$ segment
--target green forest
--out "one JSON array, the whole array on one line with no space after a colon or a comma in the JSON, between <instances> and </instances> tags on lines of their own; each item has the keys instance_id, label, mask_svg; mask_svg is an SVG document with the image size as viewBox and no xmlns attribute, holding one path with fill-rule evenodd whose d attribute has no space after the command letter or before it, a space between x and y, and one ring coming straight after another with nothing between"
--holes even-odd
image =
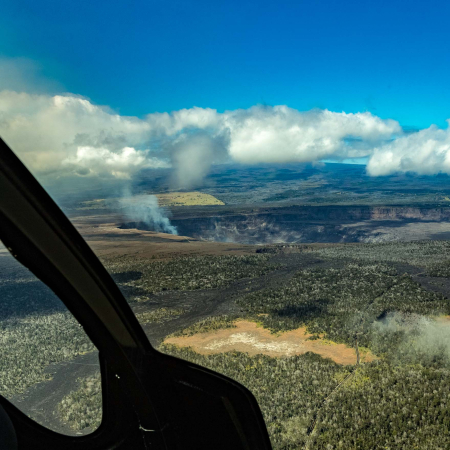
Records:
<instances>
[{"instance_id":1,"label":"green forest","mask_svg":"<svg viewBox=\"0 0 450 450\"><path fill-rule=\"evenodd\" d=\"M280 248L258 248L258 254L243 256L206 256L158 261L120 257L108 262L108 268L131 304L138 306L137 317L145 327L160 326L167 330L165 335L186 336L234 327L238 317L253 321L276 334L303 327L313 335L310 339L325 339L364 351L369 349L377 359L345 366L310 352L294 356L273 357L261 354L252 356L238 351L205 355L190 349L162 343L159 350L220 372L242 383L253 392L262 410L274 449L368 449L450 449L450 301L445 290L450 264L448 243L420 243L350 245L321 248L290 247L286 256ZM33 280L23 278L4 280L4 301L1 307L5 318L1 323L3 345L1 349L2 356L14 370L0 369L0 391L7 396L23 393L35 383L51 379L45 368L50 364L71 360L95 349L68 313L60 309L54 298L38 290ZM100 375L79 378L76 389L66 394L56 409L61 421L77 431L93 430L100 424L102 413ZM184 325L183 317L193 313L195 304L167 303L172 291L220 292L225 286L234 293L227 310ZM33 287L48 314L38 314L35 306L23 292L25 286ZM11 314L23 302L22 316ZM286 277L282 283L273 282L283 272ZM240 290L231 290L236 282Z\"/></svg>"}]
</instances>

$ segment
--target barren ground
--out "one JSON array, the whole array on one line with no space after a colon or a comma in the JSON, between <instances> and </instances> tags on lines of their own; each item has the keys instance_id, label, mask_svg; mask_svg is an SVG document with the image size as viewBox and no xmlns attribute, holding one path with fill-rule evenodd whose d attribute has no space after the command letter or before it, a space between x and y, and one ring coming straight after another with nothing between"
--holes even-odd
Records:
<instances>
[{"instance_id":1,"label":"barren ground","mask_svg":"<svg viewBox=\"0 0 450 450\"><path fill-rule=\"evenodd\" d=\"M312 335L307 333L304 327L288 332L277 334L271 334L269 330L265 329L250 321L242 320L236 322L236 328L223 329L208 333L200 333L187 337L171 337L165 340L165 343L194 348L198 353L205 354L221 353L234 350L248 353L254 355L262 353L271 356L290 356L313 352L326 358L330 358L337 363L346 365L355 364L356 360L355 350L343 344L337 344L324 339L308 340ZM362 361L369 362L376 358L369 352L361 353Z\"/></svg>"},{"instance_id":2,"label":"barren ground","mask_svg":"<svg viewBox=\"0 0 450 450\"><path fill-rule=\"evenodd\" d=\"M71 221L96 254L102 259L124 255L142 258L150 258L160 260L183 256L220 255L233 255L252 254L256 251L254 246L230 243L221 243L198 240L188 237L135 229L122 229L118 228L122 218L118 215L103 215L71 217Z\"/></svg>"}]
</instances>

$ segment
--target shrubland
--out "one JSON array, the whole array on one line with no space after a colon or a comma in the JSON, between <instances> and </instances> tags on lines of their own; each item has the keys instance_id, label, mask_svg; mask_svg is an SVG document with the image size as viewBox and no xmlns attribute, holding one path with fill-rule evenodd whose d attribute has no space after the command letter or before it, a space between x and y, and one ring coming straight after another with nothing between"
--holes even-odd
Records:
<instances>
[{"instance_id":1,"label":"shrubland","mask_svg":"<svg viewBox=\"0 0 450 450\"><path fill-rule=\"evenodd\" d=\"M450 395L450 370L426 368L419 365L393 365L380 361L376 361L359 367L354 377L335 394L320 412L319 418L312 448L319 450L340 449L382 450L386 449L405 450L415 449L426 450L437 450L450 448Z\"/></svg>"},{"instance_id":2,"label":"shrubland","mask_svg":"<svg viewBox=\"0 0 450 450\"><path fill-rule=\"evenodd\" d=\"M395 242L368 244L352 244L333 246L329 246L314 250L314 253L324 258L354 260L358 260L370 262L404 263L421 267L431 265L440 264L449 260L450 241L426 240L428 241Z\"/></svg>"},{"instance_id":3,"label":"shrubland","mask_svg":"<svg viewBox=\"0 0 450 450\"><path fill-rule=\"evenodd\" d=\"M16 394L21 393L34 384L51 378L50 374L44 371L49 364L70 360L81 354L94 351L95 348L79 324L69 312L46 315L39 315L35 314L20 318L13 317L0 322L0 394L8 398Z\"/></svg>"},{"instance_id":4,"label":"shrubland","mask_svg":"<svg viewBox=\"0 0 450 450\"><path fill-rule=\"evenodd\" d=\"M435 264L430 264L427 269L427 273L429 276L436 277L446 277L446 278L450 277L450 259L448 260L443 260L442 262Z\"/></svg>"},{"instance_id":5,"label":"shrubland","mask_svg":"<svg viewBox=\"0 0 450 450\"><path fill-rule=\"evenodd\" d=\"M160 350L219 372L240 382L253 392L261 408L274 449L279 450L306 448L325 450L355 448L359 450L388 449L442 449L450 447L450 397L449 370L428 368L417 365L395 365L380 361L360 365L356 370L347 366L342 366L312 353L291 357L275 358L264 355L250 356L246 353L230 352L212 355L201 355L188 348L180 348L170 345L162 345ZM60 413L74 429L81 430L98 425L101 419L100 400L100 379L91 377L80 382L80 388L66 397L59 407ZM353 375L341 385L348 374ZM310 433L315 423L314 433Z\"/></svg>"},{"instance_id":6,"label":"shrubland","mask_svg":"<svg viewBox=\"0 0 450 450\"><path fill-rule=\"evenodd\" d=\"M324 333L328 339L353 346L357 335L361 345L371 346L373 330L371 324L392 312L397 312L402 314L435 315L450 313L450 300L439 294L424 289L407 274L399 275L395 269L385 264L371 264L351 263L340 269L300 270L285 287L277 289L268 289L255 292L241 297L236 301L244 312L253 315L258 315L263 326L275 332L291 330L306 325L309 332L315 334ZM386 351L378 344L378 352Z\"/></svg>"},{"instance_id":7,"label":"shrubland","mask_svg":"<svg viewBox=\"0 0 450 450\"><path fill-rule=\"evenodd\" d=\"M213 289L222 288L227 286L234 281L243 278L251 278L258 277L274 269L276 267L268 262L268 255L259 255L227 256L210 256L174 258L168 261L151 261L127 257L119 257L107 262L107 268L122 288L130 288L145 294L155 293L166 290L180 290ZM135 295L130 299L141 300L143 296Z\"/></svg>"},{"instance_id":8,"label":"shrubland","mask_svg":"<svg viewBox=\"0 0 450 450\"><path fill-rule=\"evenodd\" d=\"M101 382L100 372L96 374L88 377L78 379L79 384L79 388L64 397L58 406L58 412L63 422L67 424L73 429L79 431L89 429L93 431L99 427L102 417L102 405Z\"/></svg>"},{"instance_id":9,"label":"shrubland","mask_svg":"<svg viewBox=\"0 0 450 450\"><path fill-rule=\"evenodd\" d=\"M236 327L234 323L239 317L235 315L221 315L219 316L212 316L202 320L184 329L178 331L172 334L172 336L191 336L198 333L205 333L221 329L234 328Z\"/></svg>"},{"instance_id":10,"label":"shrubland","mask_svg":"<svg viewBox=\"0 0 450 450\"><path fill-rule=\"evenodd\" d=\"M441 241L394 244L370 244L329 247L311 252L331 264L324 268L299 270L283 287L264 289L237 298L240 311L235 314L210 317L176 333L185 336L233 327L236 318L252 318L274 332L282 332L304 326L315 336L321 335L333 341L369 347L380 359L356 367L342 366L312 353L282 358L233 352L209 355L201 355L188 348L162 345L160 350L220 372L242 383L254 393L260 405L275 449L298 449L307 446L311 449L450 449L450 329L444 316L450 314L450 300L439 294L425 289L410 276L401 271L402 264L422 267L429 275L450 276L447 251L450 243ZM0 357L5 363L0 368L0 392L7 396L23 391L34 383L48 378L44 368L53 362L64 361L94 349L70 315L60 311L54 302L38 297L47 308L45 316L36 314L35 298L16 295L29 280L16 279L3 290L8 301L0 305L5 318L0 323ZM168 262L121 258L109 261L108 267L121 287L134 293L134 300L165 290L220 289L241 278L261 276L276 267L269 261L273 255L264 253L248 256L177 258ZM79 387L64 398L58 408L61 419L77 430L94 429L101 421L101 399L100 376L79 379ZM139 313L140 322L162 322L178 317L185 310L162 308ZM14 308L22 304L27 305L22 316L13 316ZM353 374L336 390L348 374Z\"/></svg>"},{"instance_id":11,"label":"shrubland","mask_svg":"<svg viewBox=\"0 0 450 450\"><path fill-rule=\"evenodd\" d=\"M159 308L152 311L148 311L136 314L136 317L141 324L150 323L162 323L175 318L183 314L187 310L180 308L176 309L164 308Z\"/></svg>"}]
</instances>

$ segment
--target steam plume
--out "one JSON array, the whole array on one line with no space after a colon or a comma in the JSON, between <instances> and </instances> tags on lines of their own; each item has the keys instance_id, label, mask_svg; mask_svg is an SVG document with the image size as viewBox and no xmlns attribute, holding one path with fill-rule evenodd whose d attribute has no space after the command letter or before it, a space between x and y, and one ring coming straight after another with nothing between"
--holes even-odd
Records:
<instances>
[{"instance_id":1,"label":"steam plume","mask_svg":"<svg viewBox=\"0 0 450 450\"><path fill-rule=\"evenodd\" d=\"M212 164L223 161L226 157L227 153L223 138L219 137L213 137L204 132L200 132L193 135L181 135L171 146L171 155L174 174L172 181L177 188L191 188L200 185L204 178L208 173Z\"/></svg>"},{"instance_id":2,"label":"steam plume","mask_svg":"<svg viewBox=\"0 0 450 450\"><path fill-rule=\"evenodd\" d=\"M177 235L177 228L171 224L169 219L165 210L159 206L157 197L153 195L149 195L132 197L128 192L120 201L124 213L131 222L144 223L149 230Z\"/></svg>"},{"instance_id":3,"label":"steam plume","mask_svg":"<svg viewBox=\"0 0 450 450\"><path fill-rule=\"evenodd\" d=\"M450 322L443 320L436 320L416 314L412 314L390 313L386 318L373 324L373 339L382 341L381 340L393 342L397 340L398 344L394 352L394 358L403 362L429 364L438 361L450 366Z\"/></svg>"}]
</instances>

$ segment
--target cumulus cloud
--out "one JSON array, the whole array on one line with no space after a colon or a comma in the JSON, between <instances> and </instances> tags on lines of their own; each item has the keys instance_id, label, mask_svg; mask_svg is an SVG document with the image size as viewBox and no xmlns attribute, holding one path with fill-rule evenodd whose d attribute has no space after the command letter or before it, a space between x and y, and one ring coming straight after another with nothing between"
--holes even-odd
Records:
<instances>
[{"instance_id":1,"label":"cumulus cloud","mask_svg":"<svg viewBox=\"0 0 450 450\"><path fill-rule=\"evenodd\" d=\"M163 135L172 136L177 134L183 131L196 129L205 130L209 129L213 130L219 126L221 120L221 116L215 109L194 107L189 109L182 109L178 111L159 113L148 114L145 118L145 121L151 129L153 136Z\"/></svg>"},{"instance_id":2,"label":"cumulus cloud","mask_svg":"<svg viewBox=\"0 0 450 450\"><path fill-rule=\"evenodd\" d=\"M343 158L365 156L368 150L362 149L362 154L358 154L357 149L348 145L344 139L349 138L359 138L366 141L378 142L402 131L399 124L392 120L383 120L369 113L346 114L333 112L326 110L315 110L307 112L301 112L286 106L264 107L258 106L245 110L241 110L225 114L224 120L230 131L230 156L237 161L250 164L259 163L311 162L332 156Z\"/></svg>"},{"instance_id":3,"label":"cumulus cloud","mask_svg":"<svg viewBox=\"0 0 450 450\"><path fill-rule=\"evenodd\" d=\"M421 174L450 173L450 130L433 127L408 134L404 133L398 122L379 118L370 113L349 113L324 110L299 111L283 105L271 107L259 106L220 113L213 109L195 107L171 112L153 113L141 118L120 115L106 106L95 105L89 99L73 94L50 94L63 91L61 85L45 78L39 65L34 61L24 58L4 58L0 59L0 134L34 173L54 179L66 176L77 177L129 179L142 169L173 167L173 182L176 187L192 187L200 184L212 165L229 161L246 164L332 161L368 160L367 171L372 176L388 175L397 172L413 172Z\"/></svg>"},{"instance_id":4,"label":"cumulus cloud","mask_svg":"<svg viewBox=\"0 0 450 450\"><path fill-rule=\"evenodd\" d=\"M0 134L34 172L50 177L77 176L129 178L144 168L174 167L174 183L178 187L190 187L200 184L212 164L228 161L250 164L266 163L313 162L326 158L338 160L371 156L374 147L378 153L384 151L383 143L403 133L397 121L381 119L369 113L350 114L325 110L303 112L284 106L256 106L246 110L237 110L220 113L212 109L195 107L167 113L154 113L141 118L119 115L107 107L95 105L86 98L69 94L63 95L34 94L2 90L0 94Z\"/></svg>"},{"instance_id":5,"label":"cumulus cloud","mask_svg":"<svg viewBox=\"0 0 450 450\"><path fill-rule=\"evenodd\" d=\"M375 148L367 166L368 173L373 176L388 175L397 172L414 172L420 174L434 174L442 172L450 174L450 129L440 129L434 125L429 128L400 137L386 145Z\"/></svg>"},{"instance_id":6,"label":"cumulus cloud","mask_svg":"<svg viewBox=\"0 0 450 450\"><path fill-rule=\"evenodd\" d=\"M41 95L3 91L0 95L0 132L3 138L19 155L31 170L41 173L54 174L60 176L72 169L77 172L76 162L80 163L80 169L85 168L84 162L88 154L92 156L93 149L98 149L97 167L102 154L105 155L105 148L111 153L118 153L116 164L111 166L116 171L120 159L128 165L128 159L123 157L124 147L135 147L145 142L149 124L136 118L120 116L103 107L93 105L89 100L78 97L57 95L58 96ZM105 158L105 168L107 168L113 157Z\"/></svg>"},{"instance_id":7,"label":"cumulus cloud","mask_svg":"<svg viewBox=\"0 0 450 450\"><path fill-rule=\"evenodd\" d=\"M76 155L66 158L62 163L62 167L67 168L71 168L71 171L79 175L97 175L105 177L111 175L117 178L128 179L136 172L144 168L157 168L170 167L167 162L148 156L148 150L144 151L138 151L131 147L125 147L118 151L114 152L106 148L99 148L87 146L77 146Z\"/></svg>"}]
</instances>

